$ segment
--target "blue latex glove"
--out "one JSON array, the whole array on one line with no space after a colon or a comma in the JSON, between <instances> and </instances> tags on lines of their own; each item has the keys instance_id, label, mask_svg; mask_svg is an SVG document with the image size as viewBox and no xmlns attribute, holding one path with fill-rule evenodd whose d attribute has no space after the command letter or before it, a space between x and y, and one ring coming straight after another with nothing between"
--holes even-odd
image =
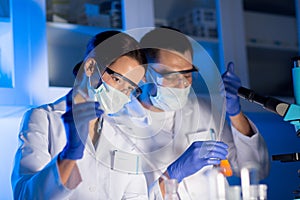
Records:
<instances>
[{"instance_id":1,"label":"blue latex glove","mask_svg":"<svg viewBox=\"0 0 300 200\"><path fill-rule=\"evenodd\" d=\"M195 173L201 169L205 166L210 165L220 165L220 160L225 159L228 153L227 148L229 147L225 143L217 141L196 141L174 162L166 169L171 179L177 179L179 183L185 178Z\"/></svg>"},{"instance_id":2,"label":"blue latex glove","mask_svg":"<svg viewBox=\"0 0 300 200\"><path fill-rule=\"evenodd\" d=\"M69 101L67 101L67 111L62 117L64 124L67 137L67 143L62 152L60 153L59 158L60 160L67 159L73 160L82 159L86 141L89 133L89 121L101 116L103 113L103 111L99 109L98 110L99 104L98 102L88 102L77 104L72 107L72 103Z\"/></svg>"},{"instance_id":3,"label":"blue latex glove","mask_svg":"<svg viewBox=\"0 0 300 200\"><path fill-rule=\"evenodd\" d=\"M231 61L227 66L227 70L222 76L222 78L224 85L225 88L220 89L223 90L225 89L226 101L226 110L228 115L230 116L234 116L240 113L241 109L238 93L238 90L241 86L241 81L238 76L234 73L234 65ZM220 91L223 93L224 93L224 91Z\"/></svg>"}]
</instances>

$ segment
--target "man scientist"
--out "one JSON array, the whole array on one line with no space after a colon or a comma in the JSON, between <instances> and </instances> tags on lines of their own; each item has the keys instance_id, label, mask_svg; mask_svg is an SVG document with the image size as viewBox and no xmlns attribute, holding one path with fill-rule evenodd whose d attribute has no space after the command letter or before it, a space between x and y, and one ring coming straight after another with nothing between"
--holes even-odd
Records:
<instances>
[{"instance_id":1,"label":"man scientist","mask_svg":"<svg viewBox=\"0 0 300 200\"><path fill-rule=\"evenodd\" d=\"M206 167L220 164L220 160L228 159L235 174L238 175L242 167L250 163L255 164L259 169L259 179L265 178L269 172L269 156L265 141L254 124L242 113L237 90L241 85L241 81L234 73L234 64L229 62L226 72L222 75L221 94L226 100L226 112L230 120L230 124L226 122L221 129L217 127L218 122L214 122L220 113L212 113L213 107L204 100L194 95L192 86L194 79L192 74L198 71L193 64L193 48L187 37L174 30L163 28L155 28L143 36L140 42L141 46L146 52L148 63L148 67L145 80L149 83L143 87L143 93L138 99L148 111L152 123L145 131L151 135L151 142L146 143L145 148L150 160L156 164L158 171L164 171L164 176L173 179L177 179L179 183L179 193L183 200L189 198L195 199L204 198L208 195L206 184L199 177ZM164 195L164 180L160 178L152 171L146 169L148 182L156 181L153 187L152 198L161 199ZM209 135L210 130L217 130L219 142Z\"/></svg>"}]
</instances>

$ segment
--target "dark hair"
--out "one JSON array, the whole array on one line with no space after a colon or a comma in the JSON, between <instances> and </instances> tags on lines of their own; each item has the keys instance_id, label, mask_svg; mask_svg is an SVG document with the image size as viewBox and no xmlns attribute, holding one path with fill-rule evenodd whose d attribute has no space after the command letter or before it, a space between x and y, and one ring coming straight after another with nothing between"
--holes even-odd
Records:
<instances>
[{"instance_id":1,"label":"dark hair","mask_svg":"<svg viewBox=\"0 0 300 200\"><path fill-rule=\"evenodd\" d=\"M145 34L142 38L140 42L141 48L146 52L147 56L150 60L157 60L157 58L159 50L170 50L178 52L182 54L183 54L187 51L189 51L193 56L193 51L192 46L188 38L182 33L178 30L173 28L167 27L163 27L159 28L156 28Z\"/></svg>"},{"instance_id":2,"label":"dark hair","mask_svg":"<svg viewBox=\"0 0 300 200\"><path fill-rule=\"evenodd\" d=\"M84 58L85 59L89 57L94 58L97 62L98 66L103 69L107 66L112 64L115 60L121 56L127 56L134 59L138 61L138 63L146 67L146 57L144 53L140 49L139 43L132 37L125 33L118 31L110 30L99 33L90 39L90 41L88 42ZM76 76L79 70L82 62L76 65L73 70L73 74Z\"/></svg>"}]
</instances>

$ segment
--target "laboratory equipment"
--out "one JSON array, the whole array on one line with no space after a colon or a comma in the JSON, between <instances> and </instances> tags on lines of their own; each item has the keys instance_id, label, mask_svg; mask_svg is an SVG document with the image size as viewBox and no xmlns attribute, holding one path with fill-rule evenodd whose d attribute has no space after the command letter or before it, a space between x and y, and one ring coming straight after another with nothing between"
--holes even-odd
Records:
<instances>
[{"instance_id":1,"label":"laboratory equipment","mask_svg":"<svg viewBox=\"0 0 300 200\"><path fill-rule=\"evenodd\" d=\"M241 174L241 182L242 194L243 200L256 200L259 198L258 187L259 180L258 179L259 167L254 164L249 164L249 165L242 167L240 174Z\"/></svg>"},{"instance_id":2,"label":"laboratory equipment","mask_svg":"<svg viewBox=\"0 0 300 200\"><path fill-rule=\"evenodd\" d=\"M226 200L226 193L228 185L226 181L225 177L222 172L222 171L219 167L216 167L209 169L206 171L205 170L205 174L207 178L208 187L209 195L209 199L224 200Z\"/></svg>"},{"instance_id":3,"label":"laboratory equipment","mask_svg":"<svg viewBox=\"0 0 300 200\"><path fill-rule=\"evenodd\" d=\"M287 121L294 125L295 125L297 136L299 136L300 138L300 129L296 129L300 124L300 105L295 104L291 104L277 99L272 97L270 97L262 96L256 93L252 90L242 87L240 87L238 91L239 96L251 102L257 103L267 110L277 114L283 117L285 122L286 121Z\"/></svg>"},{"instance_id":4,"label":"laboratory equipment","mask_svg":"<svg viewBox=\"0 0 300 200\"><path fill-rule=\"evenodd\" d=\"M262 96L257 94L252 90L242 87L239 88L238 93L239 96L251 102L257 103L267 110L277 114L284 118L282 120L289 122L295 126L295 130L298 137L300 137L300 56L292 58L293 64L292 73L294 90L295 104L291 104L271 97ZM278 160L282 162L290 162L299 161L300 159L299 153L290 153L288 154L272 155L272 160ZM261 194L266 193L266 186L262 186L258 189ZM298 194L300 193L296 189L296 199Z\"/></svg>"},{"instance_id":5,"label":"laboratory equipment","mask_svg":"<svg viewBox=\"0 0 300 200\"><path fill-rule=\"evenodd\" d=\"M294 91L295 103L298 105L300 105L300 57L294 57L293 60L294 65L292 70L293 82ZM299 119L298 121L298 122L294 124L298 135L299 133L300 135L300 126ZM299 116L300 115L299 113L300 112L293 114L297 116L298 113L298 115L298 120L300 117Z\"/></svg>"},{"instance_id":6,"label":"laboratory equipment","mask_svg":"<svg viewBox=\"0 0 300 200\"><path fill-rule=\"evenodd\" d=\"M228 191L227 199L230 200L242 200L241 191L241 186L239 185L232 185L234 186L229 186Z\"/></svg>"},{"instance_id":7,"label":"laboratory equipment","mask_svg":"<svg viewBox=\"0 0 300 200\"><path fill-rule=\"evenodd\" d=\"M230 164L228 160L229 159L223 159L225 160L221 160L219 165L216 167L219 167L224 176L229 177L233 175L233 172ZM213 140L220 141L219 135L218 138L214 130L214 129L211 128L210 131L211 139Z\"/></svg>"},{"instance_id":8,"label":"laboratory equipment","mask_svg":"<svg viewBox=\"0 0 300 200\"><path fill-rule=\"evenodd\" d=\"M275 113L283 117L284 121L287 121L294 125L296 130L296 134L300 137L300 57L296 57L292 58L294 65L292 69L293 83L294 88L295 104L292 104L284 102L275 98L270 97L262 96L256 93L252 90L242 87L239 88L238 93L239 96L251 102L257 103L258 104L264 107L265 109Z\"/></svg>"},{"instance_id":9,"label":"laboratory equipment","mask_svg":"<svg viewBox=\"0 0 300 200\"><path fill-rule=\"evenodd\" d=\"M225 160L221 160L220 163L220 167L224 176L229 177L233 175L233 172L230 164L228 160L229 159L223 159Z\"/></svg>"},{"instance_id":10,"label":"laboratory equipment","mask_svg":"<svg viewBox=\"0 0 300 200\"><path fill-rule=\"evenodd\" d=\"M165 181L164 179L165 189L165 193L164 200L180 200L180 198L178 194L178 183L177 179L166 179Z\"/></svg>"},{"instance_id":11,"label":"laboratory equipment","mask_svg":"<svg viewBox=\"0 0 300 200\"><path fill-rule=\"evenodd\" d=\"M248 163L247 165L243 166L240 172L241 174L241 185L229 185L226 179L226 177L223 173L223 169L219 167L216 167L208 169L204 172L207 182L207 188L209 192L209 199L222 200L267 200L267 188L268 188L266 184L259 184L259 166L253 163Z\"/></svg>"}]
</instances>

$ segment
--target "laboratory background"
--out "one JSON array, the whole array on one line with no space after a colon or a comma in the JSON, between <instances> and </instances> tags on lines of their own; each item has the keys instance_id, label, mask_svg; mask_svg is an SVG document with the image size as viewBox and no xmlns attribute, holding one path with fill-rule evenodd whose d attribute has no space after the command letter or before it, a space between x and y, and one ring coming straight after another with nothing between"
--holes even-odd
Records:
<instances>
[{"instance_id":1,"label":"laboratory background","mask_svg":"<svg viewBox=\"0 0 300 200\"><path fill-rule=\"evenodd\" d=\"M76 1L30 0L15 1L11 0L0 0L0 152L0 200L12 199L12 193L10 179L14 155L18 145L18 130L24 112L29 108L53 101L64 95L72 86L74 81L72 71L74 65L81 60L88 40L95 34L104 30L113 29L125 31L138 28L158 26L170 26L178 29L198 42L204 47L219 68L220 72L224 72L226 64L230 61L234 61L237 75L241 78L243 86L250 88L261 95L274 97L286 102L294 103L294 98L292 72L293 65L292 58L299 55L300 23L300 0L110 0L80 0ZM277 155L297 155L300 150L300 139L297 135L294 126L275 113L269 112L260 105L241 100L243 110L255 122L266 141L270 156ZM300 195L300 161L296 158L292 158L285 162L278 160L271 160L271 168L270 175L261 182L268 185L268 199L293 199ZM232 177L231 183L239 182Z\"/></svg>"}]
</instances>

